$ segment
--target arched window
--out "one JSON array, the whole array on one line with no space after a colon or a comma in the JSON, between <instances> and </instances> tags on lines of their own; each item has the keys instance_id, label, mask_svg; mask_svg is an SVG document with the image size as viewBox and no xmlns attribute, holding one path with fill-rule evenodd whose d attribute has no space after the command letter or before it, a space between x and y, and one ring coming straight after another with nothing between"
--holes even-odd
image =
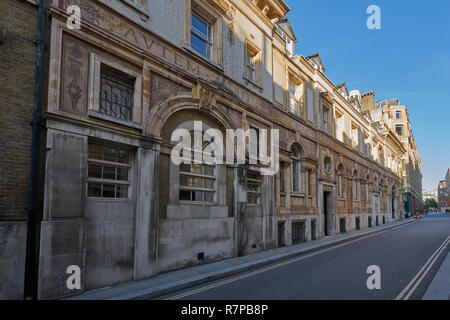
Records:
<instances>
[{"instance_id":1,"label":"arched window","mask_svg":"<svg viewBox=\"0 0 450 320\"><path fill-rule=\"evenodd\" d=\"M353 185L352 190L353 188L353 200L357 201L358 199L359 201L359 187L358 176L358 172L355 170L354 169L353 176Z\"/></svg>"},{"instance_id":2,"label":"arched window","mask_svg":"<svg viewBox=\"0 0 450 320\"><path fill-rule=\"evenodd\" d=\"M337 169L337 185L338 197L343 198L344 191L343 182L343 175L344 169L342 164L339 164L338 168Z\"/></svg>"},{"instance_id":3,"label":"arched window","mask_svg":"<svg viewBox=\"0 0 450 320\"><path fill-rule=\"evenodd\" d=\"M213 165L190 163L182 163L180 166L180 185L179 198L180 200L197 202L213 202L215 190L214 187L215 177L214 172L215 166ZM199 153L203 154L208 146L211 142L203 142L201 151L195 150L194 143L194 132L191 130L191 149L189 149L187 155L185 151L182 157L193 160L195 159L195 153Z\"/></svg>"},{"instance_id":4,"label":"arched window","mask_svg":"<svg viewBox=\"0 0 450 320\"><path fill-rule=\"evenodd\" d=\"M297 193L301 193L302 191L301 167L301 161L302 151L300 147L296 145L294 145L291 149L292 154L291 158L292 158L291 170L292 174L292 192Z\"/></svg>"},{"instance_id":5,"label":"arched window","mask_svg":"<svg viewBox=\"0 0 450 320\"><path fill-rule=\"evenodd\" d=\"M369 193L369 187L370 179L370 175L367 175L366 178L365 190L366 196L366 202L370 202Z\"/></svg>"}]
</instances>

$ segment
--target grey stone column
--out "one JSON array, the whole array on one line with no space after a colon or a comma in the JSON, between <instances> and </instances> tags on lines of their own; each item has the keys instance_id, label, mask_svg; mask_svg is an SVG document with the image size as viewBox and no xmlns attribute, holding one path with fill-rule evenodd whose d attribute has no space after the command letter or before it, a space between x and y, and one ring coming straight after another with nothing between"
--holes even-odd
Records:
<instances>
[{"instance_id":1,"label":"grey stone column","mask_svg":"<svg viewBox=\"0 0 450 320\"><path fill-rule=\"evenodd\" d=\"M274 188L275 184L275 176L262 176L262 182L263 180L261 191L261 200L263 205L262 210L263 224L263 250L276 247L274 236L273 223L274 210L275 196Z\"/></svg>"},{"instance_id":2,"label":"grey stone column","mask_svg":"<svg viewBox=\"0 0 450 320\"><path fill-rule=\"evenodd\" d=\"M134 268L134 273L133 278L136 280L142 279L157 274L158 271L157 266L158 213L159 193L159 148L151 149L150 148L138 148L137 157L138 170L137 170L136 211L135 247Z\"/></svg>"},{"instance_id":3,"label":"grey stone column","mask_svg":"<svg viewBox=\"0 0 450 320\"><path fill-rule=\"evenodd\" d=\"M47 149L45 181L44 216L41 227L40 260L38 286L38 299L48 299L79 294L84 291L84 268L85 259L84 230L85 198L87 151L87 137L69 133L64 133L49 129L47 133ZM69 276L66 272L69 265L78 265L82 271L80 290L69 290L65 282Z\"/></svg>"},{"instance_id":4,"label":"grey stone column","mask_svg":"<svg viewBox=\"0 0 450 320\"><path fill-rule=\"evenodd\" d=\"M246 174L246 169L242 166L237 166L234 170L234 191L233 195L234 203L233 207L234 223L234 228L235 256L243 256L245 253L245 245L247 241L246 219L247 199Z\"/></svg>"}]
</instances>

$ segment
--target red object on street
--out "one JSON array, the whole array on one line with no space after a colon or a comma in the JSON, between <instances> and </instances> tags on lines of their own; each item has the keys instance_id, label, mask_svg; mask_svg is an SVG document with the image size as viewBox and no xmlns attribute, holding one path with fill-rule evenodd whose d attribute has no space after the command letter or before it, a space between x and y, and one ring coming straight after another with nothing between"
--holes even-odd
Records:
<instances>
[{"instance_id":1,"label":"red object on street","mask_svg":"<svg viewBox=\"0 0 450 320\"><path fill-rule=\"evenodd\" d=\"M420 214L418 211L416 214L416 219L420 219Z\"/></svg>"}]
</instances>

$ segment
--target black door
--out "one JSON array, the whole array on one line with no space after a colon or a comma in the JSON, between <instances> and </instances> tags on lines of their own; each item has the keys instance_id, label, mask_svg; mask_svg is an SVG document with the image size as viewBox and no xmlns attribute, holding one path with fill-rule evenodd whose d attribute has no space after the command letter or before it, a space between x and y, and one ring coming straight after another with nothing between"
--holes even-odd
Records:
<instances>
[{"instance_id":1,"label":"black door","mask_svg":"<svg viewBox=\"0 0 450 320\"><path fill-rule=\"evenodd\" d=\"M278 222L278 246L281 247L285 246L284 235L284 227L285 223L283 222Z\"/></svg>"},{"instance_id":2,"label":"black door","mask_svg":"<svg viewBox=\"0 0 450 320\"><path fill-rule=\"evenodd\" d=\"M328 236L328 198L330 194L330 192L324 192L323 201L323 210L324 218L323 216L324 232L325 236Z\"/></svg>"},{"instance_id":3,"label":"black door","mask_svg":"<svg viewBox=\"0 0 450 320\"><path fill-rule=\"evenodd\" d=\"M316 240L316 222L317 221L313 220L311 222L311 240Z\"/></svg>"}]
</instances>

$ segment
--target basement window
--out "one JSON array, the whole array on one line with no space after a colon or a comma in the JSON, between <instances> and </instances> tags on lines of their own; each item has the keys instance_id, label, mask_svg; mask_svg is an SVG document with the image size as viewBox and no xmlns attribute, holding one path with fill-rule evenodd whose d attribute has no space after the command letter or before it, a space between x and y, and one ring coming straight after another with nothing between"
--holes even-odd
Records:
<instances>
[{"instance_id":1,"label":"basement window","mask_svg":"<svg viewBox=\"0 0 450 320\"><path fill-rule=\"evenodd\" d=\"M293 222L291 226L292 230L292 244L298 244L305 241L305 223L303 222Z\"/></svg>"},{"instance_id":2,"label":"basement window","mask_svg":"<svg viewBox=\"0 0 450 320\"><path fill-rule=\"evenodd\" d=\"M258 205L260 203L261 189L261 177L258 173L249 171L247 173L247 198L248 204L254 205Z\"/></svg>"},{"instance_id":3,"label":"basement window","mask_svg":"<svg viewBox=\"0 0 450 320\"><path fill-rule=\"evenodd\" d=\"M87 197L92 198L129 199L130 179L130 152L127 150L94 144L89 144L88 149L88 167L87 190Z\"/></svg>"}]
</instances>

